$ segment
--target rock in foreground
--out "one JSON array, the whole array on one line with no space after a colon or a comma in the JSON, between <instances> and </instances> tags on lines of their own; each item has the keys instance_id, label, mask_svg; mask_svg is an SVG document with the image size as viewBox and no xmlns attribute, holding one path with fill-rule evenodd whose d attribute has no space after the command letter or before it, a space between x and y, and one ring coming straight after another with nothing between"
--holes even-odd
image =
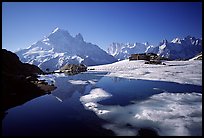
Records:
<instances>
[{"instance_id":1,"label":"rock in foreground","mask_svg":"<svg viewBox=\"0 0 204 138\"><path fill-rule=\"evenodd\" d=\"M76 65L74 64L67 64L61 68L60 69L61 72L66 72L64 73L69 72L74 72L78 73L87 71L87 67L83 64Z\"/></svg>"},{"instance_id":2,"label":"rock in foreground","mask_svg":"<svg viewBox=\"0 0 204 138\"><path fill-rule=\"evenodd\" d=\"M8 109L24 103L36 97L43 95L47 92L52 90L56 88L55 87L47 84L38 84L39 80L37 78L37 74L42 74L43 72L41 69L34 65L31 65L26 63L22 63L19 59L17 55L11 52L4 49L2 49L2 62L1 60L2 68L2 79L1 83L3 88L2 93L2 110L3 112Z\"/></svg>"}]
</instances>

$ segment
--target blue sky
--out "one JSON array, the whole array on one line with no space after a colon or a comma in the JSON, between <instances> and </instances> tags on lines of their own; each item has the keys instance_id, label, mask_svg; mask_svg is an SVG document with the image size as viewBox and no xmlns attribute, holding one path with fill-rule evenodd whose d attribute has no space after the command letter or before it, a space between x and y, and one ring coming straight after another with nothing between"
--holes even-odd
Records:
<instances>
[{"instance_id":1,"label":"blue sky","mask_svg":"<svg viewBox=\"0 0 204 138\"><path fill-rule=\"evenodd\" d=\"M106 50L109 45L113 42L140 42L142 43L147 41L151 44L157 45L162 39L172 40L173 38L178 37L182 38L188 35L194 36L200 38L202 37L202 2L125 2L61 2L57 3L51 2L20 2L16 3L12 2L3 2L2 7L2 48L6 48L7 50L14 51L20 48L26 48L50 33L57 27L67 30L73 37L80 32L83 36L85 41L95 44Z\"/></svg>"}]
</instances>

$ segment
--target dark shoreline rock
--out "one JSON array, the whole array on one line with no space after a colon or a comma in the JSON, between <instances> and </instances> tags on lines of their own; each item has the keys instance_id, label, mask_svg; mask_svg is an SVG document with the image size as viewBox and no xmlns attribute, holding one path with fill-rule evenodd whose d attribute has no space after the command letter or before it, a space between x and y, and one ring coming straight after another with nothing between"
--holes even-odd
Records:
<instances>
[{"instance_id":1,"label":"dark shoreline rock","mask_svg":"<svg viewBox=\"0 0 204 138\"><path fill-rule=\"evenodd\" d=\"M42 81L37 79L37 74L42 74L44 73L39 67L25 63L22 63L19 59L17 55L11 52L4 49L2 49L2 53L1 57L2 61L1 60L2 68L2 79L1 83L2 87L2 104L1 109L2 115L1 113L2 120L3 118L7 109L23 104L28 101L32 99L43 95L55 89L56 87L52 85L48 85L47 83L42 83ZM41 84L38 83L41 82Z\"/></svg>"},{"instance_id":2,"label":"dark shoreline rock","mask_svg":"<svg viewBox=\"0 0 204 138\"><path fill-rule=\"evenodd\" d=\"M156 130L155 130L151 128L140 128L138 131L138 135L136 136L159 136Z\"/></svg>"}]
</instances>

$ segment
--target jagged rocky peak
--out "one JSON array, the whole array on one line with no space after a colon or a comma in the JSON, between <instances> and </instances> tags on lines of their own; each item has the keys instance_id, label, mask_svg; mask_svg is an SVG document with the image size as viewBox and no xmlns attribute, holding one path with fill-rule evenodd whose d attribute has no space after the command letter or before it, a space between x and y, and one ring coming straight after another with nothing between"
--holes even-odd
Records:
<instances>
[{"instance_id":1,"label":"jagged rocky peak","mask_svg":"<svg viewBox=\"0 0 204 138\"><path fill-rule=\"evenodd\" d=\"M183 60L181 59L185 60L189 59L193 57L202 51L202 40L198 38L198 39L189 35L188 36L182 39L176 38L172 40L172 41L167 44L163 44L158 46L154 51L156 53L165 57L174 60L176 59Z\"/></svg>"},{"instance_id":2,"label":"jagged rocky peak","mask_svg":"<svg viewBox=\"0 0 204 138\"><path fill-rule=\"evenodd\" d=\"M75 40L76 39L80 41L84 41L83 37L81 33L79 33L75 36Z\"/></svg>"},{"instance_id":3,"label":"jagged rocky peak","mask_svg":"<svg viewBox=\"0 0 204 138\"><path fill-rule=\"evenodd\" d=\"M189 35L185 37L184 40L186 40L194 38L196 38Z\"/></svg>"},{"instance_id":4,"label":"jagged rocky peak","mask_svg":"<svg viewBox=\"0 0 204 138\"><path fill-rule=\"evenodd\" d=\"M202 39L193 37L189 35L184 38L180 39L179 36L171 40L173 41L167 41L169 40L165 39L159 42L160 43L156 46L154 46L147 43L149 42L143 43L136 43L132 44L128 43L119 45L118 43L112 43L109 47L107 51L108 53L116 58L121 60L126 58L131 55L129 54L136 53L154 53L167 58L173 59L188 59L193 57L202 51Z\"/></svg>"},{"instance_id":5,"label":"jagged rocky peak","mask_svg":"<svg viewBox=\"0 0 204 138\"><path fill-rule=\"evenodd\" d=\"M198 37L198 39L189 35L181 39L178 37L177 37L170 42L173 43L188 45L202 45L202 39L199 39Z\"/></svg>"},{"instance_id":6,"label":"jagged rocky peak","mask_svg":"<svg viewBox=\"0 0 204 138\"><path fill-rule=\"evenodd\" d=\"M202 39L199 39L198 37L198 39L189 35L182 40L187 41L185 42L189 45L193 44L191 45L202 45Z\"/></svg>"},{"instance_id":7,"label":"jagged rocky peak","mask_svg":"<svg viewBox=\"0 0 204 138\"><path fill-rule=\"evenodd\" d=\"M125 43L119 43L113 42L115 43L110 44L109 48L107 49L107 53L113 56L118 60L121 60L126 59L132 54L139 53L143 53L147 51L147 50L151 48L148 46L150 46L148 42L144 43L140 43L136 42L134 43L130 43L128 42L124 44Z\"/></svg>"},{"instance_id":8,"label":"jagged rocky peak","mask_svg":"<svg viewBox=\"0 0 204 138\"><path fill-rule=\"evenodd\" d=\"M69 31L56 27L52 32L51 34L56 33L63 32L67 32Z\"/></svg>"},{"instance_id":9,"label":"jagged rocky peak","mask_svg":"<svg viewBox=\"0 0 204 138\"><path fill-rule=\"evenodd\" d=\"M145 42L144 45L149 46L150 45L149 42Z\"/></svg>"},{"instance_id":10,"label":"jagged rocky peak","mask_svg":"<svg viewBox=\"0 0 204 138\"><path fill-rule=\"evenodd\" d=\"M163 39L160 43L160 45L167 44L168 42L168 40L167 39Z\"/></svg>"},{"instance_id":11,"label":"jagged rocky peak","mask_svg":"<svg viewBox=\"0 0 204 138\"><path fill-rule=\"evenodd\" d=\"M60 30L57 26L52 32L53 33L54 33Z\"/></svg>"},{"instance_id":12,"label":"jagged rocky peak","mask_svg":"<svg viewBox=\"0 0 204 138\"><path fill-rule=\"evenodd\" d=\"M170 42L174 43L178 43L181 44L181 39L177 37L175 38Z\"/></svg>"},{"instance_id":13,"label":"jagged rocky peak","mask_svg":"<svg viewBox=\"0 0 204 138\"><path fill-rule=\"evenodd\" d=\"M64 36L68 37L72 37L71 36L68 31L57 27L50 33L52 34L49 34L48 38L59 37L66 37Z\"/></svg>"}]
</instances>

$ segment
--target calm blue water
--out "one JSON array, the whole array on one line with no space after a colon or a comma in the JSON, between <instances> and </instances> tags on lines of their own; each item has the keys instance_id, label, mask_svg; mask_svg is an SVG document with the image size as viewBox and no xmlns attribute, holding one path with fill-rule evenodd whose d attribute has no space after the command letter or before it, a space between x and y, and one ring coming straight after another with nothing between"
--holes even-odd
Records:
<instances>
[{"instance_id":1,"label":"calm blue water","mask_svg":"<svg viewBox=\"0 0 204 138\"><path fill-rule=\"evenodd\" d=\"M108 73L88 72L71 76L61 77L55 78L55 83L57 87L52 93L34 99L20 106L15 107L8 110L8 113L5 117L2 122L2 136L15 135L17 136L22 135L26 136L29 135L96 135L113 135L112 131L105 129L101 127L106 121L101 119L96 116L94 112L84 109L84 107L79 100L80 97L89 93L92 89L97 88L101 88L113 95L111 98L100 101L100 104L109 105L124 105L131 104L131 100L142 100L152 95L160 93L165 91L172 92L197 92L201 93L203 87L194 85L186 85L182 84L158 81L137 80L120 78L114 77L104 77L104 75ZM70 80L81 81L87 82L82 84L73 84L69 82Z\"/></svg>"},{"instance_id":2,"label":"calm blue water","mask_svg":"<svg viewBox=\"0 0 204 138\"><path fill-rule=\"evenodd\" d=\"M202 88L201 86L186 84L181 84L172 82L158 81L143 80L127 79L116 77L104 77L95 85L98 87L102 88L113 95L112 97L99 102L98 103L105 105L122 105L120 106L128 105L133 100L143 100L155 94L158 94L163 92L178 93L186 93L195 92L200 93L202 92Z\"/></svg>"},{"instance_id":3,"label":"calm blue water","mask_svg":"<svg viewBox=\"0 0 204 138\"><path fill-rule=\"evenodd\" d=\"M83 74L78 74L73 76L59 77L55 79L57 88L50 94L45 95L34 99L20 106L15 107L8 110L8 114L5 117L2 122L2 135L5 136L42 136L52 136L81 135L114 135L110 130L107 130L101 127L106 121L99 118L91 111L85 110L79 99L81 95L92 87L92 85L88 83L83 85L79 84L80 85L74 85L68 82L70 80L84 80L82 81L88 80L96 82L100 80L106 73L87 73Z\"/></svg>"}]
</instances>

